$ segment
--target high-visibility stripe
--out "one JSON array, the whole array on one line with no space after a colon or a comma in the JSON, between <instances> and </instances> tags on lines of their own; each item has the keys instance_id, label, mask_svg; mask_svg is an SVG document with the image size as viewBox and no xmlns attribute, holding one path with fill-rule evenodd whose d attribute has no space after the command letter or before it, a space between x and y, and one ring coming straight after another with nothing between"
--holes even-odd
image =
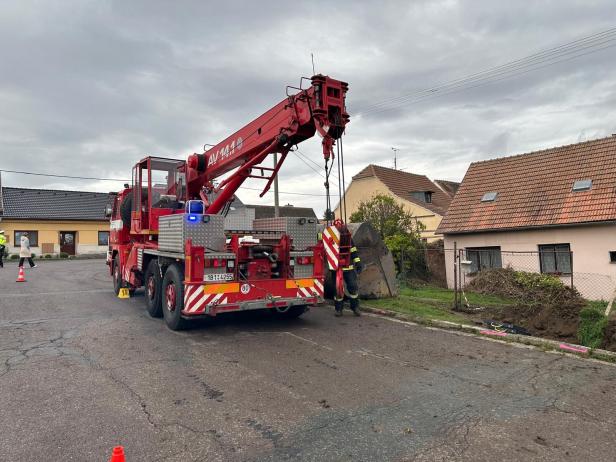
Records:
<instances>
[{"instance_id":1,"label":"high-visibility stripe","mask_svg":"<svg viewBox=\"0 0 616 462\"><path fill-rule=\"evenodd\" d=\"M352 247L351 247L350 251L353 252L357 252L357 248L354 246Z\"/></svg>"},{"instance_id":2,"label":"high-visibility stripe","mask_svg":"<svg viewBox=\"0 0 616 462\"><path fill-rule=\"evenodd\" d=\"M202 293L200 289L200 286L188 286L187 291L189 291L189 293L187 296L187 300L185 304L188 306L192 304Z\"/></svg>"},{"instance_id":3,"label":"high-visibility stripe","mask_svg":"<svg viewBox=\"0 0 616 462\"><path fill-rule=\"evenodd\" d=\"M314 283L313 279L287 279L285 285L287 289L298 288L313 287Z\"/></svg>"},{"instance_id":4,"label":"high-visibility stripe","mask_svg":"<svg viewBox=\"0 0 616 462\"><path fill-rule=\"evenodd\" d=\"M208 284L203 286L204 293L208 294L231 293L235 293L239 292L239 288L240 284L238 283L223 283L221 284Z\"/></svg>"},{"instance_id":5,"label":"high-visibility stripe","mask_svg":"<svg viewBox=\"0 0 616 462\"><path fill-rule=\"evenodd\" d=\"M189 312L194 313L198 311L211 297L211 295L206 295L202 294L201 298L188 310Z\"/></svg>"},{"instance_id":6,"label":"high-visibility stripe","mask_svg":"<svg viewBox=\"0 0 616 462\"><path fill-rule=\"evenodd\" d=\"M338 231L336 227L331 226L331 227L326 228L325 232L326 232L333 241L337 244L339 244L340 240L339 232Z\"/></svg>"},{"instance_id":7,"label":"high-visibility stripe","mask_svg":"<svg viewBox=\"0 0 616 462\"><path fill-rule=\"evenodd\" d=\"M357 257L353 259L353 262L356 263L361 261L362 260L358 257Z\"/></svg>"}]
</instances>

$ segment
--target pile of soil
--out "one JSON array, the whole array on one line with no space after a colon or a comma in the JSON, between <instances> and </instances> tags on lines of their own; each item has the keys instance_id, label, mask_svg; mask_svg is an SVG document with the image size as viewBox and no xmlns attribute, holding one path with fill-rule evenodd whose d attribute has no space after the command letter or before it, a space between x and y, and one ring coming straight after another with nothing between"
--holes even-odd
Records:
<instances>
[{"instance_id":1,"label":"pile of soil","mask_svg":"<svg viewBox=\"0 0 616 462\"><path fill-rule=\"evenodd\" d=\"M616 319L609 319L604 336L604 340L600 348L612 351L616 351Z\"/></svg>"},{"instance_id":2,"label":"pile of soil","mask_svg":"<svg viewBox=\"0 0 616 462\"><path fill-rule=\"evenodd\" d=\"M493 269L481 271L467 286L467 290L479 293L501 296L513 300L513 304L497 308L489 308L482 313L482 317L490 316L494 319L525 327L532 335L571 342L576 342L580 311L585 306L586 302L576 290L564 285L559 279L546 275L514 271L511 267L503 269Z\"/></svg>"}]
</instances>

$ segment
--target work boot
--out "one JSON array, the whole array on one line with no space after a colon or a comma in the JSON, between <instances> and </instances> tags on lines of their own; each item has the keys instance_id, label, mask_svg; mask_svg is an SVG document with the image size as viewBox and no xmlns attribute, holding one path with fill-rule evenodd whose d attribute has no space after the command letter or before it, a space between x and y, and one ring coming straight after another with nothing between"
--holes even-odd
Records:
<instances>
[{"instance_id":1,"label":"work boot","mask_svg":"<svg viewBox=\"0 0 616 462\"><path fill-rule=\"evenodd\" d=\"M336 317L338 317L342 316L343 308L343 301L341 300L334 300L335 314Z\"/></svg>"},{"instance_id":2,"label":"work boot","mask_svg":"<svg viewBox=\"0 0 616 462\"><path fill-rule=\"evenodd\" d=\"M350 301L350 309L353 311L354 315L358 317L361 316L361 312L359 310L359 300L356 298L351 298Z\"/></svg>"}]
</instances>

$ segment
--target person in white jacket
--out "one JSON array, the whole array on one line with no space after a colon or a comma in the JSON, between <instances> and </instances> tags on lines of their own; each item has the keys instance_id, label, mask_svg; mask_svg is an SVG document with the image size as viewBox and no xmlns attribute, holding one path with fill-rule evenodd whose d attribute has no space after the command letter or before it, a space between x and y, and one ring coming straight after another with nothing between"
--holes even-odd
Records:
<instances>
[{"instance_id":1,"label":"person in white jacket","mask_svg":"<svg viewBox=\"0 0 616 462\"><path fill-rule=\"evenodd\" d=\"M30 243L28 237L28 233L21 233L20 244L20 254L19 267L23 267L25 259L27 259L31 268L38 267L33 261L31 252L30 247Z\"/></svg>"}]
</instances>

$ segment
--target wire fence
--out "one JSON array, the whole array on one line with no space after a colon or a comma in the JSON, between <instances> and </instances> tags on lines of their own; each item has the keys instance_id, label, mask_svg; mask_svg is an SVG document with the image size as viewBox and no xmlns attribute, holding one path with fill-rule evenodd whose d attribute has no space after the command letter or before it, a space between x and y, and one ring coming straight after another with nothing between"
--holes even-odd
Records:
<instances>
[{"instance_id":1,"label":"wire fence","mask_svg":"<svg viewBox=\"0 0 616 462\"><path fill-rule=\"evenodd\" d=\"M494 268L510 268L516 271L539 274L547 274L557 277L566 285L575 288L586 300L601 301L611 301L616 294L616 281L613 276L606 274L576 271L574 253L558 246L547 246L537 251L516 251L502 250L498 247L466 248L460 249L446 248L436 245L427 245L426 247L407 250L394 255L398 271L398 276L403 284L422 283L452 289L456 292L452 298L452 303L460 303L457 292L464 289L484 270Z\"/></svg>"}]
</instances>

